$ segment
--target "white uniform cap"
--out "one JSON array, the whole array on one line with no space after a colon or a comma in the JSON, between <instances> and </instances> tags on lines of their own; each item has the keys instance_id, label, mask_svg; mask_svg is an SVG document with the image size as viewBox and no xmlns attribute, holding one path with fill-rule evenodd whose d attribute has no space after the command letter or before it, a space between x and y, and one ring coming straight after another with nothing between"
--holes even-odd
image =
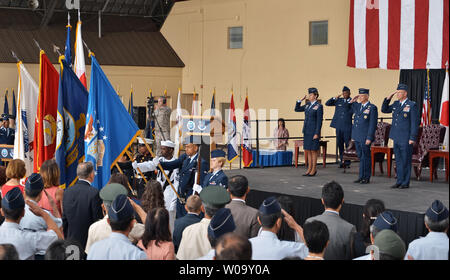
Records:
<instances>
[{"instance_id":1,"label":"white uniform cap","mask_svg":"<svg viewBox=\"0 0 450 280\"><path fill-rule=\"evenodd\" d=\"M145 142L148 144L152 144L153 142L153 140L151 139L145 138ZM136 138L138 139L138 143L141 144L145 144L143 139L140 137Z\"/></svg>"},{"instance_id":2,"label":"white uniform cap","mask_svg":"<svg viewBox=\"0 0 450 280\"><path fill-rule=\"evenodd\" d=\"M161 146L163 146L171 148L175 148L175 143L171 142L173 141L168 140L166 141L161 141Z\"/></svg>"}]
</instances>

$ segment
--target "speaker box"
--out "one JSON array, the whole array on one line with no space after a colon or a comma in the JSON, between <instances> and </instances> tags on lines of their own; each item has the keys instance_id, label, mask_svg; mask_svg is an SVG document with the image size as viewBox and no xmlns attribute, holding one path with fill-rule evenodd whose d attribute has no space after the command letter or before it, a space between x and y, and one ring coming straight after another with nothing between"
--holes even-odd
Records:
<instances>
[{"instance_id":1,"label":"speaker box","mask_svg":"<svg viewBox=\"0 0 450 280\"><path fill-rule=\"evenodd\" d=\"M133 119L137 125L139 129L145 129L146 125L146 107L144 106L134 106L133 109Z\"/></svg>"}]
</instances>

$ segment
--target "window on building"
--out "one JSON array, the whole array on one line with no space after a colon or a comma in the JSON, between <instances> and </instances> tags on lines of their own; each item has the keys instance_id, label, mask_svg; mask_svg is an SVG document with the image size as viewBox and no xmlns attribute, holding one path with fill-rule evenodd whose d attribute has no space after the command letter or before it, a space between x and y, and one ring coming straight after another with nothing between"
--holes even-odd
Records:
<instances>
[{"instance_id":1,"label":"window on building","mask_svg":"<svg viewBox=\"0 0 450 280\"><path fill-rule=\"evenodd\" d=\"M309 24L309 45L324 45L328 44L328 21L326 20L324 21L311 21Z\"/></svg>"},{"instance_id":2,"label":"window on building","mask_svg":"<svg viewBox=\"0 0 450 280\"><path fill-rule=\"evenodd\" d=\"M242 26L238 26L236 27L229 27L228 30L228 48L231 49L242 49L243 47L243 28Z\"/></svg>"}]
</instances>

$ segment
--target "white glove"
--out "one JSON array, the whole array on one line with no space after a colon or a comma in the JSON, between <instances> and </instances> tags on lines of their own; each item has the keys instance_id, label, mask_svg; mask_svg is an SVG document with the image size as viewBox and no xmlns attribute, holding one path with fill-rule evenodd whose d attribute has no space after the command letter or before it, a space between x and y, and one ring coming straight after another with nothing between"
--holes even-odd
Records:
<instances>
[{"instance_id":1,"label":"white glove","mask_svg":"<svg viewBox=\"0 0 450 280\"><path fill-rule=\"evenodd\" d=\"M138 165L137 167L138 163L135 161L133 161L132 164L133 169L137 169Z\"/></svg>"},{"instance_id":2,"label":"white glove","mask_svg":"<svg viewBox=\"0 0 450 280\"><path fill-rule=\"evenodd\" d=\"M202 190L202 186L197 184L194 184L193 187L193 192L196 192L200 194L200 193Z\"/></svg>"},{"instance_id":3,"label":"white glove","mask_svg":"<svg viewBox=\"0 0 450 280\"><path fill-rule=\"evenodd\" d=\"M160 161L160 157L156 156L158 157L153 158L153 160L152 161L155 166L159 166L158 165Z\"/></svg>"}]
</instances>

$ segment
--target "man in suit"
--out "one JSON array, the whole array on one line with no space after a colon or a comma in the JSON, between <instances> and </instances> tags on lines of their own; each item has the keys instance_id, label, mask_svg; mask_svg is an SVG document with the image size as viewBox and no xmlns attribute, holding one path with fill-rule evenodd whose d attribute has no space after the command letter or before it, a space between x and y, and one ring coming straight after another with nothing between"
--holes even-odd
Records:
<instances>
[{"instance_id":1,"label":"man in suit","mask_svg":"<svg viewBox=\"0 0 450 280\"><path fill-rule=\"evenodd\" d=\"M14 145L15 131L15 130L9 127L9 117L11 117L7 114L2 114L2 119L1 117L2 123L0 129L0 144L13 145Z\"/></svg>"},{"instance_id":2,"label":"man in suit","mask_svg":"<svg viewBox=\"0 0 450 280\"><path fill-rule=\"evenodd\" d=\"M344 202L344 193L342 187L337 182L333 181L324 185L322 189L322 196L321 200L326 210L320 215L308 218L305 223L315 220L321 221L327 225L329 232L329 245L325 251L324 258L326 260L348 260L352 259L351 252L352 237L356 231L356 227L338 216Z\"/></svg>"},{"instance_id":3,"label":"man in suit","mask_svg":"<svg viewBox=\"0 0 450 280\"><path fill-rule=\"evenodd\" d=\"M178 193L182 199L186 199L193 194L193 186L195 182L196 176L200 176L200 182L202 182L209 169L209 165L207 161L201 158L201 169L198 173L199 150L199 146L201 142L201 137L193 136L189 136L184 139L186 153L182 155L177 159L169 162L159 162L164 170L172 170L178 168L180 169L179 174L179 178ZM176 218L183 217L187 213L184 207L178 199L177 202Z\"/></svg>"},{"instance_id":4,"label":"man in suit","mask_svg":"<svg viewBox=\"0 0 450 280\"><path fill-rule=\"evenodd\" d=\"M175 248L175 253L177 252L179 247L184 229L192 224L200 222L202 218L200 217L202 202L199 196L195 195L191 195L187 200L185 206L187 213L186 215L182 217L175 220L173 234L173 241Z\"/></svg>"},{"instance_id":5,"label":"man in suit","mask_svg":"<svg viewBox=\"0 0 450 280\"><path fill-rule=\"evenodd\" d=\"M336 129L336 137L340 159L340 163L339 168L348 167L350 164L350 160L343 162L344 143L347 148L351 140L352 118L352 105L350 95L350 90L348 87L344 86L341 94L328 100L325 104L327 106L335 106L335 112L330 126Z\"/></svg>"},{"instance_id":6,"label":"man in suit","mask_svg":"<svg viewBox=\"0 0 450 280\"><path fill-rule=\"evenodd\" d=\"M354 116L354 121L353 123L351 137L355 144L358 157L360 159L359 178L353 183L370 184L371 170L371 150L370 152L371 143L374 141L376 128L377 127L378 111L377 107L369 101L369 89L359 88L359 95L352 99L352 109ZM358 103L354 102L358 99Z\"/></svg>"},{"instance_id":7,"label":"man in suit","mask_svg":"<svg viewBox=\"0 0 450 280\"><path fill-rule=\"evenodd\" d=\"M392 93L389 97L385 98L381 110L384 113L393 113L392 126L389 137L394 141L394 149L397 173L397 182L390 188L398 188L402 189L409 188L411 173L412 152L414 144L417 138L419 123L417 104L407 98L408 88L407 84L399 84L396 91ZM398 100L391 105L389 104L394 94L396 95Z\"/></svg>"},{"instance_id":8,"label":"man in suit","mask_svg":"<svg viewBox=\"0 0 450 280\"><path fill-rule=\"evenodd\" d=\"M90 185L94 180L95 176L93 164L90 162L84 162L78 164L77 170L78 182L74 185L65 190L63 200L63 228L65 239L71 238L77 241L85 248L88 236L88 231L91 224L103 218L102 207L101 208L102 201L99 196L99 191Z\"/></svg>"},{"instance_id":9,"label":"man in suit","mask_svg":"<svg viewBox=\"0 0 450 280\"><path fill-rule=\"evenodd\" d=\"M251 238L257 236L260 226L257 219L258 215L258 210L246 205L246 197L250 190L248 185L248 181L246 177L241 175L234 175L229 181L228 191L230 194L231 202L225 206L225 207L230 209L233 216L236 227L235 232L247 238Z\"/></svg>"}]
</instances>

